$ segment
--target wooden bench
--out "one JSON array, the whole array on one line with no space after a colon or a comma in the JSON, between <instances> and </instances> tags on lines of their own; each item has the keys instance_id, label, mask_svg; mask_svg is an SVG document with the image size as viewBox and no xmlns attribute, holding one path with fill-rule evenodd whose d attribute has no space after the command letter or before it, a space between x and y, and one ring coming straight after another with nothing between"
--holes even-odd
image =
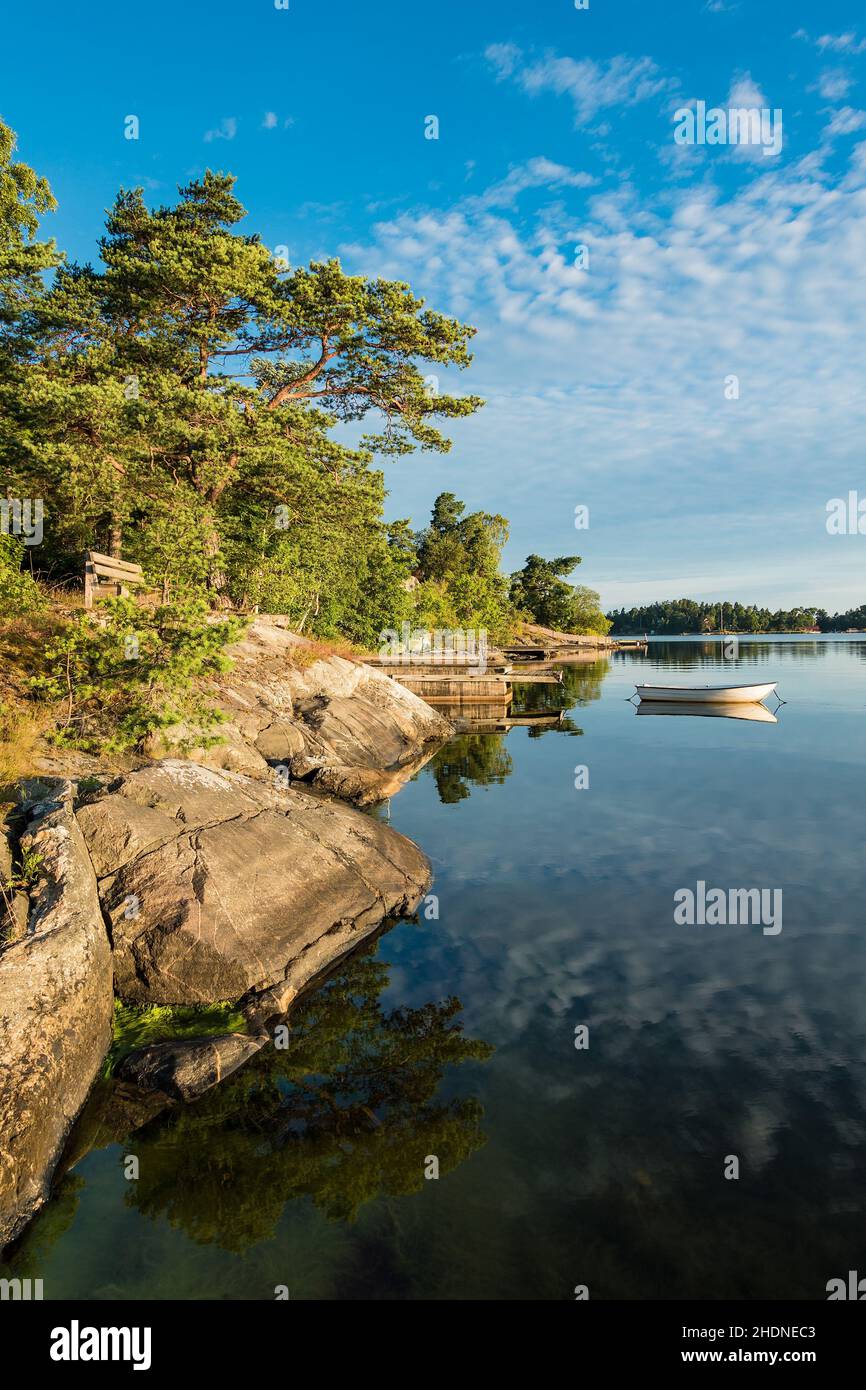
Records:
<instances>
[{"instance_id":1,"label":"wooden bench","mask_svg":"<svg viewBox=\"0 0 866 1390\"><path fill-rule=\"evenodd\" d=\"M144 584L144 578L141 566L123 561L94 551L88 551L86 555L84 583L84 601L86 609L91 609L96 600L110 597L123 596L128 592L128 587Z\"/></svg>"}]
</instances>

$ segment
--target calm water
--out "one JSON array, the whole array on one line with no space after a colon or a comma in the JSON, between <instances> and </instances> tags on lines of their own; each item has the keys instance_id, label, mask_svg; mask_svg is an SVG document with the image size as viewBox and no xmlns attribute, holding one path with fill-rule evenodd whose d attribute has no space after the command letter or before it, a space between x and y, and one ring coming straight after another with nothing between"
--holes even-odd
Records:
<instances>
[{"instance_id":1,"label":"calm water","mask_svg":"<svg viewBox=\"0 0 866 1390\"><path fill-rule=\"evenodd\" d=\"M116 1093L99 1096L75 1139L83 1157L14 1256L15 1271L44 1278L46 1297L263 1299L285 1284L295 1299L569 1299L579 1283L595 1298L824 1298L827 1280L866 1267L866 1166L864 763L866 759L866 640L743 640L738 662L723 661L718 642L675 641L567 672L564 687L523 687L520 708L569 707L562 726L465 735L447 747L390 805L391 823L421 843L434 864L440 919L400 924L333 976L296 1017L291 1050L256 1062L194 1106L161 1114L125 1137L139 1119ZM626 701L637 679L723 684L735 666L742 681L778 680L785 700L777 725L690 717L638 717ZM759 926L675 926L672 895L701 879L710 887L782 888L783 932L766 937ZM139 1156L139 1181L124 1179L124 1154ZM740 1180L724 1179L726 1156L739 1156ZM440 1158L439 1181L422 1177L428 1155ZM589 1050L575 1050L575 1027L589 1025ZM575 767L588 768L589 789L575 790Z\"/></svg>"}]
</instances>

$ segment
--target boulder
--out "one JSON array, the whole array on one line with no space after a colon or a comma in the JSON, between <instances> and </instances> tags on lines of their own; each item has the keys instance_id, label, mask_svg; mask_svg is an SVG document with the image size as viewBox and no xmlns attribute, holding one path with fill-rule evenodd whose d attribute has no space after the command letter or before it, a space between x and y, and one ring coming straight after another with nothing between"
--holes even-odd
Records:
<instances>
[{"instance_id":1,"label":"boulder","mask_svg":"<svg viewBox=\"0 0 866 1390\"><path fill-rule=\"evenodd\" d=\"M209 747L196 746L196 731L183 724L151 738L146 750L153 757L176 756L176 746L182 742L187 759L210 769L241 772L260 780L270 780L274 765L290 768L291 774L325 786L336 794L358 804L369 804L392 794L453 732L453 727L435 710L388 675L358 660L330 654L309 662L313 647L289 628L286 620L278 616L257 616L239 641L227 650L233 668L212 685L213 699L225 718L216 731L222 741Z\"/></svg>"},{"instance_id":2,"label":"boulder","mask_svg":"<svg viewBox=\"0 0 866 1390\"><path fill-rule=\"evenodd\" d=\"M231 1033L207 1037L163 1042L142 1047L128 1054L117 1067L115 1075L122 1081L132 1083L143 1092L158 1092L173 1099L186 1102L193 1100L234 1072L270 1040L266 1033L255 1036L241 1033Z\"/></svg>"},{"instance_id":3,"label":"boulder","mask_svg":"<svg viewBox=\"0 0 866 1390\"><path fill-rule=\"evenodd\" d=\"M290 785L275 788L231 772L219 772L180 760L168 760L123 776L105 794L80 808L77 819L95 865L103 908L110 923L117 993L134 1003L200 1004L239 999L266 990L285 1007L312 977L376 930L385 917L412 911L430 884L429 863L416 845L384 824L341 803Z\"/></svg>"},{"instance_id":4,"label":"boulder","mask_svg":"<svg viewBox=\"0 0 866 1390\"><path fill-rule=\"evenodd\" d=\"M5 947L0 958L0 1248L16 1237L44 1201L67 1135L98 1074L110 1043L113 1008L112 968L109 941L100 908L96 880L72 806L72 785L62 781L34 811L22 838L22 846L40 856L37 881L31 890L26 934Z\"/></svg>"},{"instance_id":5,"label":"boulder","mask_svg":"<svg viewBox=\"0 0 866 1390\"><path fill-rule=\"evenodd\" d=\"M360 807L376 804L398 793L408 780L430 760L431 752L427 750L396 768L385 770L325 763L321 761L293 759L290 765L291 774L307 781L318 789L329 792Z\"/></svg>"}]
</instances>

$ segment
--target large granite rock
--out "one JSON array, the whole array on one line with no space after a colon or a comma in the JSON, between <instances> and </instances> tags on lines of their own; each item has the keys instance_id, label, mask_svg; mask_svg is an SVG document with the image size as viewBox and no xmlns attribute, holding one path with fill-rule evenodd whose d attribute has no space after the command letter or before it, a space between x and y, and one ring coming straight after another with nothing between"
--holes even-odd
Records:
<instances>
[{"instance_id":1,"label":"large granite rock","mask_svg":"<svg viewBox=\"0 0 866 1390\"><path fill-rule=\"evenodd\" d=\"M72 807L72 786L64 781L52 789L50 798L34 808L32 820L22 837L22 845L41 857L37 879L30 893L30 911L24 936L6 946L0 955L0 1248L16 1237L44 1201L66 1137L95 1080L110 1043L113 1002L111 952L99 902L95 877Z\"/></svg>"},{"instance_id":2,"label":"large granite rock","mask_svg":"<svg viewBox=\"0 0 866 1390\"><path fill-rule=\"evenodd\" d=\"M45 1199L73 1121L85 1102L110 1045L113 990L130 1002L192 1004L241 999L251 1033L193 1045L170 1045L129 1062L129 1092L157 1104L192 1096L220 1079L261 1045L265 1021L286 1012L299 991L393 916L412 911L430 883L429 865L415 844L342 803L370 804L394 793L454 730L437 712L378 670L335 655L321 656L281 618L257 618L231 652L235 666L214 686L213 696L226 715L219 746L197 749L195 729L174 730L193 751L180 760L155 743L146 753L165 759L141 768L139 758L111 764L84 754L45 752L35 765L54 782L53 799L37 810L23 840L42 855L42 869L29 901L19 892L11 934L21 936L0 951L0 1247L16 1236ZM104 777L105 787L74 810L69 781L83 775ZM9 878L9 855L0 844L0 875Z\"/></svg>"},{"instance_id":3,"label":"large granite rock","mask_svg":"<svg viewBox=\"0 0 866 1390\"><path fill-rule=\"evenodd\" d=\"M334 655L308 661L315 648L290 630L286 620L277 616L260 616L251 622L242 639L228 650L234 666L214 687L214 698L226 718L218 731L222 741L208 748L195 746L195 731L179 725L153 738L147 750L155 757L165 756L180 739L189 747L187 758L209 768L234 771L267 781L276 765L292 777L323 784L330 791L363 806L390 796L453 732L453 728L438 712L387 675L359 661Z\"/></svg>"},{"instance_id":4,"label":"large granite rock","mask_svg":"<svg viewBox=\"0 0 866 1390\"><path fill-rule=\"evenodd\" d=\"M272 787L231 772L219 772L182 760L167 760L124 776L103 795L80 808L77 818L96 871L103 908L110 922L117 993L125 1000L139 1003L202 1004L267 992L269 1012L281 1012L312 977L375 930L386 916L412 911L431 881L428 861L415 844L366 814L292 785Z\"/></svg>"}]
</instances>

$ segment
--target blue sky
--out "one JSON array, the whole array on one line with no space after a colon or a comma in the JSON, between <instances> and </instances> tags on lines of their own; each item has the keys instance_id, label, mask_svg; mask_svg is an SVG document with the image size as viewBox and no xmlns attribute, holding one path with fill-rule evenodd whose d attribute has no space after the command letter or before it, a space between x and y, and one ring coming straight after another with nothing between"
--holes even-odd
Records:
<instances>
[{"instance_id":1,"label":"blue sky","mask_svg":"<svg viewBox=\"0 0 866 1390\"><path fill-rule=\"evenodd\" d=\"M94 259L103 215L119 185L142 185L153 202L171 201L176 186L209 166L235 173L249 228L296 263L337 253L349 271L406 279L435 306L478 326L473 367L440 385L484 395L486 409L451 430L455 446L447 456L420 454L386 465L390 513L423 525L436 492L445 489L512 522L506 562L516 568L528 552L583 555L576 578L599 589L606 608L680 595L848 607L866 600L866 536L827 536L825 503L854 489L866 498L864 359L866 304L866 11L852 0L668 0L591 0L587 11L568 0L437 0L436 4L346 0L237 1L70 6L49 0L37 9L7 10L0 115L18 131L21 156L49 178L60 204L49 229L72 258ZM781 108L784 137L776 157L753 147L675 145L674 111L697 103ZM574 530L576 505L589 506L589 530ZM140 139L124 139L124 117L140 119ZM425 139L425 117L438 116L439 139ZM725 381L739 379L739 399L725 399ZM580 245L588 247L588 267L574 263Z\"/></svg>"}]
</instances>

